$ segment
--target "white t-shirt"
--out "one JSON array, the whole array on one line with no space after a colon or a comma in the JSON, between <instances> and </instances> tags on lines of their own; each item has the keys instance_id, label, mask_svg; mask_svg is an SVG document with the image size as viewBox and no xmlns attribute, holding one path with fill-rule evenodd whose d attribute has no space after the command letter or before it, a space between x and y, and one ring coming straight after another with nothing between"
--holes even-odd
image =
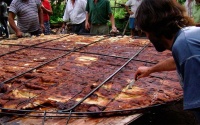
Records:
<instances>
[{"instance_id":1,"label":"white t-shirt","mask_svg":"<svg viewBox=\"0 0 200 125\"><path fill-rule=\"evenodd\" d=\"M132 10L133 14L129 16L135 18L135 14L137 10L137 9L141 3L143 1L141 0L128 0L125 5L128 6L132 7L131 8L131 12Z\"/></svg>"},{"instance_id":2,"label":"white t-shirt","mask_svg":"<svg viewBox=\"0 0 200 125\"><path fill-rule=\"evenodd\" d=\"M71 20L69 21L73 24L79 24L83 22L86 18L86 9L85 11L87 1L85 0L75 0L74 7L72 4L71 0L68 0L66 6L63 18L64 23L65 22Z\"/></svg>"}]
</instances>

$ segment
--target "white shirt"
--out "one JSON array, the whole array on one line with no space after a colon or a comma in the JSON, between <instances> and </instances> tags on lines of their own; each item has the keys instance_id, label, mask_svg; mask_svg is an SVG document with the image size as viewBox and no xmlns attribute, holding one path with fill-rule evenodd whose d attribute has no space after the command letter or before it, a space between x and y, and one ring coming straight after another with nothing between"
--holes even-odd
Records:
<instances>
[{"instance_id":1,"label":"white shirt","mask_svg":"<svg viewBox=\"0 0 200 125\"><path fill-rule=\"evenodd\" d=\"M70 21L72 25L73 24L79 24L83 22L86 18L86 12L85 10L87 1L85 0L75 0L74 7L72 4L71 0L66 1L68 0L65 1L67 2L63 18L64 23L65 22Z\"/></svg>"},{"instance_id":2,"label":"white shirt","mask_svg":"<svg viewBox=\"0 0 200 125\"><path fill-rule=\"evenodd\" d=\"M135 16L137 9L141 3L143 1L141 0L128 0L125 5L128 6L132 7L131 8L131 12L132 10L133 14L129 16L135 18Z\"/></svg>"},{"instance_id":3,"label":"white shirt","mask_svg":"<svg viewBox=\"0 0 200 125\"><path fill-rule=\"evenodd\" d=\"M186 0L186 2L184 3L188 16L192 17L192 8L194 5L194 0Z\"/></svg>"}]
</instances>

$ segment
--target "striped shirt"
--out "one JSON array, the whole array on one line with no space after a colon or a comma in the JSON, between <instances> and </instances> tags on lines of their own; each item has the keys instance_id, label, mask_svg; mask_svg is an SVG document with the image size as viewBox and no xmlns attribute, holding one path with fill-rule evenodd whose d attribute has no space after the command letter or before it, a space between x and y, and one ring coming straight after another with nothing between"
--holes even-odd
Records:
<instances>
[{"instance_id":1,"label":"striped shirt","mask_svg":"<svg viewBox=\"0 0 200 125\"><path fill-rule=\"evenodd\" d=\"M20 29L21 31L26 33L27 32L32 32L37 31L40 27L38 11L38 8L41 4L41 0L25 0L27 1L19 0L13 0L11 4L10 5L9 12L13 12L17 17L17 25Z\"/></svg>"}]
</instances>

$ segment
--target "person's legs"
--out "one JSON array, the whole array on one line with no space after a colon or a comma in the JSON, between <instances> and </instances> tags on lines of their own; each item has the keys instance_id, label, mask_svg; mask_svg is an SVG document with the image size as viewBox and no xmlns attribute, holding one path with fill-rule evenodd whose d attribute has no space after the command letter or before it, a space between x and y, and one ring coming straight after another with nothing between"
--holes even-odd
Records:
<instances>
[{"instance_id":1,"label":"person's legs","mask_svg":"<svg viewBox=\"0 0 200 125\"><path fill-rule=\"evenodd\" d=\"M108 35L109 33L109 26L107 24L103 24L98 26L98 30L99 34L97 35Z\"/></svg>"},{"instance_id":2,"label":"person's legs","mask_svg":"<svg viewBox=\"0 0 200 125\"><path fill-rule=\"evenodd\" d=\"M1 22L5 30L6 36L6 38L9 38L9 35L7 23L7 17L4 17L0 19Z\"/></svg>"},{"instance_id":3,"label":"person's legs","mask_svg":"<svg viewBox=\"0 0 200 125\"><path fill-rule=\"evenodd\" d=\"M129 18L129 27L131 31L131 37L133 38L135 34L134 22L134 18Z\"/></svg>"},{"instance_id":4,"label":"person's legs","mask_svg":"<svg viewBox=\"0 0 200 125\"><path fill-rule=\"evenodd\" d=\"M79 24L73 25L72 30L73 33L80 34L88 33L90 32L86 30L85 27L85 21Z\"/></svg>"},{"instance_id":5,"label":"person's legs","mask_svg":"<svg viewBox=\"0 0 200 125\"><path fill-rule=\"evenodd\" d=\"M74 25L73 23L72 28L72 33L76 33L77 34L79 30L79 29L78 25Z\"/></svg>"},{"instance_id":6,"label":"person's legs","mask_svg":"<svg viewBox=\"0 0 200 125\"><path fill-rule=\"evenodd\" d=\"M80 34L83 33L89 33L90 31L85 29L85 21L81 23L80 26L79 32Z\"/></svg>"},{"instance_id":7,"label":"person's legs","mask_svg":"<svg viewBox=\"0 0 200 125\"><path fill-rule=\"evenodd\" d=\"M44 23L45 29L44 33L45 35L49 35L51 33L50 30L50 25L49 21L45 21Z\"/></svg>"},{"instance_id":8,"label":"person's legs","mask_svg":"<svg viewBox=\"0 0 200 125\"><path fill-rule=\"evenodd\" d=\"M90 34L95 35L99 34L98 33L98 26L96 25L91 25L90 32Z\"/></svg>"},{"instance_id":9,"label":"person's legs","mask_svg":"<svg viewBox=\"0 0 200 125\"><path fill-rule=\"evenodd\" d=\"M41 34L41 30L40 29L36 30L38 31L30 32L31 36L34 35L35 36L39 36Z\"/></svg>"}]
</instances>

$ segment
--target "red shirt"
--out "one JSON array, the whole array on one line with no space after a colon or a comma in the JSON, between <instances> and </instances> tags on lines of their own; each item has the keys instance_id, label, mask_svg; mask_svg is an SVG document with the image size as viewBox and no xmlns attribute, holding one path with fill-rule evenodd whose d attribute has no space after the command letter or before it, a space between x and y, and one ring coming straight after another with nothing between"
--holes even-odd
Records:
<instances>
[{"instance_id":1,"label":"red shirt","mask_svg":"<svg viewBox=\"0 0 200 125\"><path fill-rule=\"evenodd\" d=\"M43 0L42 3L45 8L49 10L51 9L51 6L49 1L47 0ZM43 11L43 20L45 21L49 21L50 18L48 13Z\"/></svg>"}]
</instances>

